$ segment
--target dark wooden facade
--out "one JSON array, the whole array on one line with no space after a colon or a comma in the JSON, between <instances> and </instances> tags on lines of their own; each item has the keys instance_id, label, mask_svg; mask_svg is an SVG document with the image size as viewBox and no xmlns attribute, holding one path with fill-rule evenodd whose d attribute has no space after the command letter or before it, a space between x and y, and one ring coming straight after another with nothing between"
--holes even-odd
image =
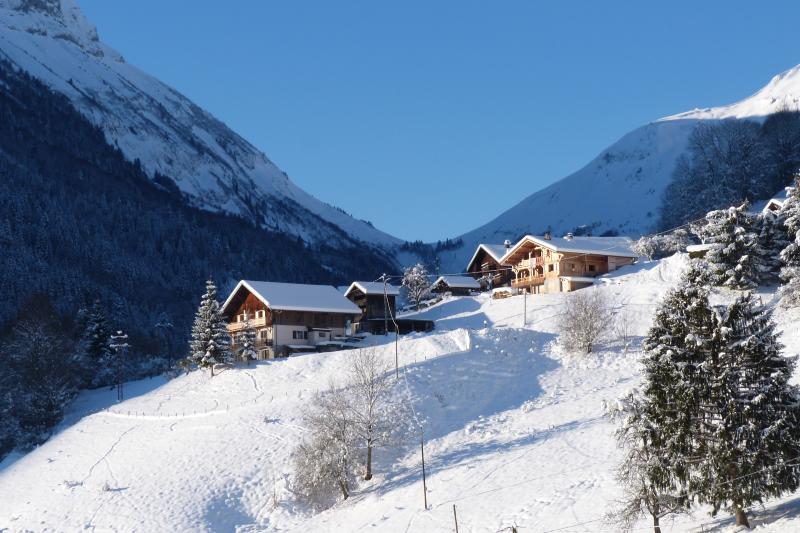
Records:
<instances>
[{"instance_id":1,"label":"dark wooden facade","mask_svg":"<svg viewBox=\"0 0 800 533\"><path fill-rule=\"evenodd\" d=\"M511 266L507 265L503 265L482 247L479 247L474 258L468 266L467 271L473 278L480 281L481 285L484 290L497 287L510 286L513 275Z\"/></svg>"}]
</instances>

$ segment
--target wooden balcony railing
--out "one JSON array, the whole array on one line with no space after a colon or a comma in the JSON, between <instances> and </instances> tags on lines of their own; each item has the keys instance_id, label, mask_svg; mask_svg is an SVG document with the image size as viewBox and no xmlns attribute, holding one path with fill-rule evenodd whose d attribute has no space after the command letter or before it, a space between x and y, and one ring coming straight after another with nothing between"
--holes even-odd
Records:
<instances>
[{"instance_id":1,"label":"wooden balcony railing","mask_svg":"<svg viewBox=\"0 0 800 533\"><path fill-rule=\"evenodd\" d=\"M530 277L520 278L512 281L512 287L516 288L521 287L526 287L538 285L543 285L545 280L544 276L536 276Z\"/></svg>"},{"instance_id":2,"label":"wooden balcony railing","mask_svg":"<svg viewBox=\"0 0 800 533\"><path fill-rule=\"evenodd\" d=\"M228 322L227 327L229 332L235 332L244 329L248 322L244 321L242 322ZM251 318L249 321L251 326L255 328L267 326L266 317L262 317L260 318Z\"/></svg>"}]
</instances>

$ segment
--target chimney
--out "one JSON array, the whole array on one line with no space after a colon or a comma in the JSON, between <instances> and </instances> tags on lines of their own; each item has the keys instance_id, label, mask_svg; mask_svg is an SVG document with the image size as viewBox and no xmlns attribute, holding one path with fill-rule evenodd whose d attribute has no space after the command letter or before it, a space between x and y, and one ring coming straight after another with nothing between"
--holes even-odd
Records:
<instances>
[{"instance_id":1,"label":"chimney","mask_svg":"<svg viewBox=\"0 0 800 533\"><path fill-rule=\"evenodd\" d=\"M570 241L573 239L573 233L569 232L565 235L564 239Z\"/></svg>"},{"instance_id":2,"label":"chimney","mask_svg":"<svg viewBox=\"0 0 800 533\"><path fill-rule=\"evenodd\" d=\"M512 244L510 240L506 239L503 244L504 244L505 249L510 249Z\"/></svg>"},{"instance_id":3,"label":"chimney","mask_svg":"<svg viewBox=\"0 0 800 533\"><path fill-rule=\"evenodd\" d=\"M550 231L546 231L544 234L544 240L550 241L552 238L551 233Z\"/></svg>"}]
</instances>

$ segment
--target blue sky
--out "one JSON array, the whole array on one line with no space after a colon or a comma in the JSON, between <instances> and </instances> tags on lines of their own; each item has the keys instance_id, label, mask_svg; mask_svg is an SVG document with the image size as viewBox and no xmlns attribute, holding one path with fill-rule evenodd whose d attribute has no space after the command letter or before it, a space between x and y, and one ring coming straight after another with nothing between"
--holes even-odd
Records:
<instances>
[{"instance_id":1,"label":"blue sky","mask_svg":"<svg viewBox=\"0 0 800 533\"><path fill-rule=\"evenodd\" d=\"M299 185L316 196L403 239L435 240L460 234L485 223L526 196L576 170L631 129L670 113L733 102L755 92L777 73L800 63L800 43L795 35L800 3L658 2L408 1L404 2L215 0L78 0L89 18L97 25L102 39L118 49L127 60L183 92L261 149Z\"/></svg>"}]
</instances>

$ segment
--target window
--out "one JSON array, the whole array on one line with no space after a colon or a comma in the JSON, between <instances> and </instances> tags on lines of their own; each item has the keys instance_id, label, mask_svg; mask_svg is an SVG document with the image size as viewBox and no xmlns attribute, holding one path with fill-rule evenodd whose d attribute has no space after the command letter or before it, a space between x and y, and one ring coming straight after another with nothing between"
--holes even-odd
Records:
<instances>
[{"instance_id":1,"label":"window","mask_svg":"<svg viewBox=\"0 0 800 533\"><path fill-rule=\"evenodd\" d=\"M269 337L269 330L267 329L261 329L263 330L259 330L259 338L263 340L267 340Z\"/></svg>"},{"instance_id":2,"label":"window","mask_svg":"<svg viewBox=\"0 0 800 533\"><path fill-rule=\"evenodd\" d=\"M554 266L553 264L549 264L548 267L548 272L553 272L554 270Z\"/></svg>"},{"instance_id":3,"label":"window","mask_svg":"<svg viewBox=\"0 0 800 533\"><path fill-rule=\"evenodd\" d=\"M321 338L327 338L327 332L319 331L318 333L318 337Z\"/></svg>"},{"instance_id":4,"label":"window","mask_svg":"<svg viewBox=\"0 0 800 533\"><path fill-rule=\"evenodd\" d=\"M576 269L576 268L574 263L570 263L570 267L571 271L575 271Z\"/></svg>"},{"instance_id":5,"label":"window","mask_svg":"<svg viewBox=\"0 0 800 533\"><path fill-rule=\"evenodd\" d=\"M264 318L264 314L265 314L264 310L258 310L260 311L256 311L256 318Z\"/></svg>"},{"instance_id":6,"label":"window","mask_svg":"<svg viewBox=\"0 0 800 533\"><path fill-rule=\"evenodd\" d=\"M591 264L589 265L588 266L588 270L592 272L596 271L596 266Z\"/></svg>"},{"instance_id":7,"label":"window","mask_svg":"<svg viewBox=\"0 0 800 533\"><path fill-rule=\"evenodd\" d=\"M293 332L293 339L298 340L307 340L308 336L308 332L306 331L300 331L296 330L294 331Z\"/></svg>"}]
</instances>

